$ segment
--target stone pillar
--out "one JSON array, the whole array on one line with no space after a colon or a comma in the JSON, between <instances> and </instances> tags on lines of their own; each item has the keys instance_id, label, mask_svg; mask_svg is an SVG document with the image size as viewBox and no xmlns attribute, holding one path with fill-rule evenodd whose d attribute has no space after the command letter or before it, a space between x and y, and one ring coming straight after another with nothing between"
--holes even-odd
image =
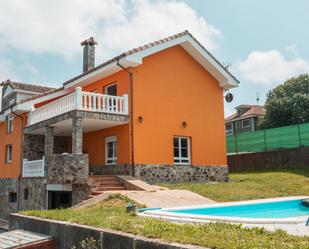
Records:
<instances>
[{"instance_id":1,"label":"stone pillar","mask_svg":"<svg viewBox=\"0 0 309 249\"><path fill-rule=\"evenodd\" d=\"M74 116L72 119L72 154L82 154L83 144L83 137L82 122L83 118L79 116Z\"/></svg>"},{"instance_id":2,"label":"stone pillar","mask_svg":"<svg viewBox=\"0 0 309 249\"><path fill-rule=\"evenodd\" d=\"M50 126L46 126L48 127L45 127L45 147L44 149L45 153L43 154L48 155L53 155L54 149L54 127Z\"/></svg>"}]
</instances>

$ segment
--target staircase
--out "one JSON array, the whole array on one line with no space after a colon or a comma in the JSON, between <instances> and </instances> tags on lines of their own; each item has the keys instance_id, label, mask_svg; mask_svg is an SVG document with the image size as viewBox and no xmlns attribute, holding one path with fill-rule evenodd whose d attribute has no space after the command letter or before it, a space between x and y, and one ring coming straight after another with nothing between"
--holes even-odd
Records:
<instances>
[{"instance_id":1,"label":"staircase","mask_svg":"<svg viewBox=\"0 0 309 249\"><path fill-rule=\"evenodd\" d=\"M106 191L119 191L127 189L125 187L116 176L108 175L92 175L94 176L89 176L88 180L88 184L90 185L92 193L91 194L89 197L91 198L101 194L105 192Z\"/></svg>"}]
</instances>

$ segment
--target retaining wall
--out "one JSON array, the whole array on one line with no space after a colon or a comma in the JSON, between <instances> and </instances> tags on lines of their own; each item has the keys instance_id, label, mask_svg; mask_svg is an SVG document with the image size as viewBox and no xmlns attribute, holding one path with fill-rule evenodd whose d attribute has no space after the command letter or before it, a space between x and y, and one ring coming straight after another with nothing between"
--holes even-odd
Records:
<instances>
[{"instance_id":1,"label":"retaining wall","mask_svg":"<svg viewBox=\"0 0 309 249\"><path fill-rule=\"evenodd\" d=\"M286 149L279 150L262 152L252 153L246 153L230 155L227 156L228 162L230 172L253 171L269 169L275 169L297 167L309 167L309 147L304 147L300 148Z\"/></svg>"},{"instance_id":2,"label":"retaining wall","mask_svg":"<svg viewBox=\"0 0 309 249\"><path fill-rule=\"evenodd\" d=\"M190 245L185 245L174 243L166 243L159 240L149 239L139 236L114 231L95 228L66 222L56 221L26 216L18 214L10 214L10 229L24 229L30 231L53 236L56 242L56 249L69 249L73 246L80 248L78 245L80 241L91 237L95 240L100 242L101 246L97 248L106 249L204 249L206 248Z\"/></svg>"}]
</instances>

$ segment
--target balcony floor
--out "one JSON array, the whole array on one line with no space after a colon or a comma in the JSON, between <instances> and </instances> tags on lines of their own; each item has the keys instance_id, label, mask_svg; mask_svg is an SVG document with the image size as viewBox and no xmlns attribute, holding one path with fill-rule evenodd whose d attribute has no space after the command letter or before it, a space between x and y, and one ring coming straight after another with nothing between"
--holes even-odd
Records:
<instances>
[{"instance_id":1,"label":"balcony floor","mask_svg":"<svg viewBox=\"0 0 309 249\"><path fill-rule=\"evenodd\" d=\"M83 116L82 126L83 124L83 132L86 133L94 131L112 127L122 125L128 123L129 119L127 115L107 114L98 113L82 111L71 111L71 112L63 114L27 127L25 129L25 134L38 134L43 135L45 131L46 126L54 126L54 134L57 136L72 136L72 118L74 115Z\"/></svg>"}]
</instances>

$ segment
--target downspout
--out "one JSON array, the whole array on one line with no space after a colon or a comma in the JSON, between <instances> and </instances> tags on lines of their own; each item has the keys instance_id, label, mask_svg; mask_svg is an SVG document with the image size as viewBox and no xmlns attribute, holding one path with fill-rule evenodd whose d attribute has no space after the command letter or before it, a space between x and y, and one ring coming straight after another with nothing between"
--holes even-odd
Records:
<instances>
[{"instance_id":1,"label":"downspout","mask_svg":"<svg viewBox=\"0 0 309 249\"><path fill-rule=\"evenodd\" d=\"M13 107L11 107L11 113L15 115L15 116L20 118L22 123L21 124L21 136L20 153L20 173L18 179L18 212L20 209L21 194L20 183L21 179L23 170L23 152L24 134L24 117L18 114L13 111Z\"/></svg>"},{"instance_id":2,"label":"downspout","mask_svg":"<svg viewBox=\"0 0 309 249\"><path fill-rule=\"evenodd\" d=\"M118 66L126 72L127 72L130 80L130 119L130 130L131 148L131 159L132 175L134 178L135 174L135 170L134 145L134 125L133 121L134 121L133 113L134 108L133 110L133 73L129 71L119 63L119 58L117 61L117 66Z\"/></svg>"}]
</instances>

